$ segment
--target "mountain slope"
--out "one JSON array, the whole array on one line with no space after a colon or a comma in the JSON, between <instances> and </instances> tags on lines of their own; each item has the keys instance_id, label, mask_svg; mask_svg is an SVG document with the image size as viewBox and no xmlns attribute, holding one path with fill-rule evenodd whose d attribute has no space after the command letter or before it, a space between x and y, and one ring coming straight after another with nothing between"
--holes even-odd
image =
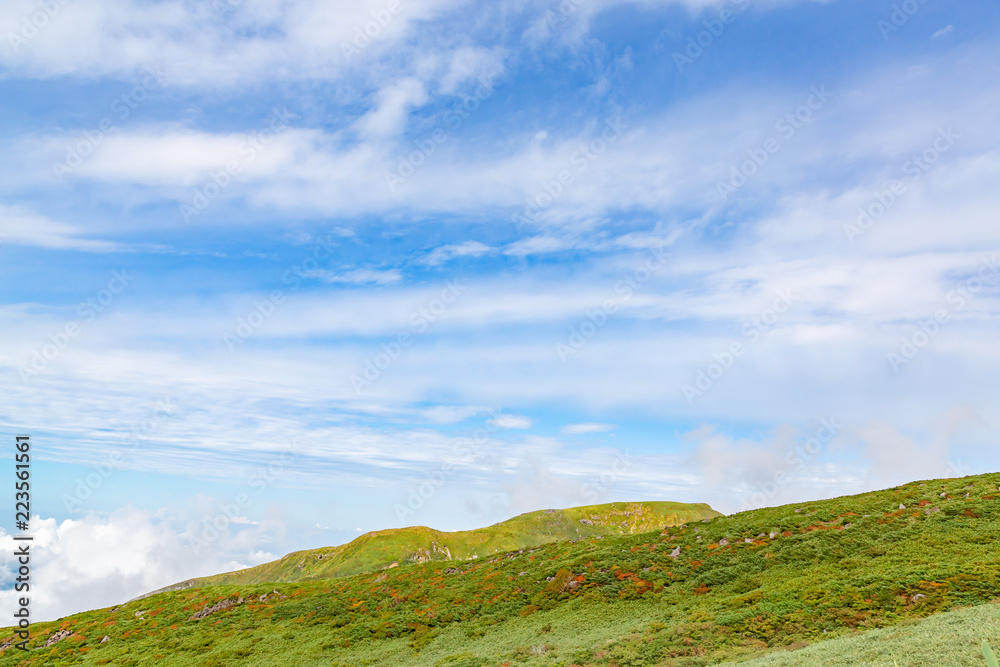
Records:
<instances>
[{"instance_id":1,"label":"mountain slope","mask_svg":"<svg viewBox=\"0 0 1000 667\"><path fill-rule=\"evenodd\" d=\"M345 545L295 552L275 561L239 571L190 580L160 590L177 590L206 585L301 581L355 575L419 562L474 559L501 552L533 547L553 542L646 532L722 515L707 505L666 502L637 502L585 506L562 510L543 510L521 515L489 527L449 533L423 527L392 529L370 532Z\"/></svg>"},{"instance_id":2,"label":"mountain slope","mask_svg":"<svg viewBox=\"0 0 1000 667\"><path fill-rule=\"evenodd\" d=\"M826 641L860 636L860 644L828 647L842 665L855 649L878 652L879 646L863 640L867 631L905 625L939 613L987 603L1000 598L1000 473L971 478L914 483L879 492L742 513L655 532L555 543L458 563L428 562L363 575L297 583L215 586L159 594L140 601L32 626L31 651L3 650L0 665L298 665L443 667L570 666L593 667L690 667L765 657L782 665L820 665ZM912 661L903 642L895 644L899 666L969 664L967 637L951 643L922 633L913 637L938 645L914 647ZM979 617L991 623L999 616L990 604ZM14 629L5 629L0 638L11 640ZM920 660L932 653L938 657L932 664ZM994 634L981 637L1000 645Z\"/></svg>"}]
</instances>

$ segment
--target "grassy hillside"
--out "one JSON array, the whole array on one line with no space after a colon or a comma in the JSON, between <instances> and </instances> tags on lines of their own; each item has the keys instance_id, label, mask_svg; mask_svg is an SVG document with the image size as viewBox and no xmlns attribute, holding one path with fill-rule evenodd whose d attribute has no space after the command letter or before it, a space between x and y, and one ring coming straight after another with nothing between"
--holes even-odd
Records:
<instances>
[{"instance_id":1,"label":"grassy hillside","mask_svg":"<svg viewBox=\"0 0 1000 667\"><path fill-rule=\"evenodd\" d=\"M723 663L722 667L843 667L926 667L930 665L945 667L986 667L981 643L986 640L994 647L1000 646L1000 604L988 604L939 614L920 620L906 620L896 626L819 643L799 651L776 653L748 661Z\"/></svg>"},{"instance_id":2,"label":"grassy hillside","mask_svg":"<svg viewBox=\"0 0 1000 667\"><path fill-rule=\"evenodd\" d=\"M1000 473L972 478L916 483L876 493L749 512L649 533L555 543L460 563L427 562L359 576L295 583L216 586L164 593L116 608L94 611L36 626L29 654L8 648L0 654L0 665L299 665L444 667L577 666L587 667L692 666L764 658L758 665L861 665L870 655L880 666L893 656L901 665L971 665L969 635L981 632L996 645L996 604L955 614L969 630L953 641L940 632L949 617L932 618L925 632L909 623L963 607L982 605L1000 598ZM209 605L233 605L199 619L192 617ZM45 648L46 640L62 630L64 638ZM879 628L892 628L876 637L863 634Z\"/></svg>"},{"instance_id":3,"label":"grassy hillside","mask_svg":"<svg viewBox=\"0 0 1000 667\"><path fill-rule=\"evenodd\" d=\"M290 553L281 559L256 567L187 581L162 590L179 590L196 586L269 582L290 582L339 577L372 572L420 562L475 559L498 553L533 547L553 542L646 532L722 515L706 505L665 502L638 502L605 504L560 510L543 510L525 514L486 528L449 533L421 527L382 530L365 534L345 545Z\"/></svg>"}]
</instances>

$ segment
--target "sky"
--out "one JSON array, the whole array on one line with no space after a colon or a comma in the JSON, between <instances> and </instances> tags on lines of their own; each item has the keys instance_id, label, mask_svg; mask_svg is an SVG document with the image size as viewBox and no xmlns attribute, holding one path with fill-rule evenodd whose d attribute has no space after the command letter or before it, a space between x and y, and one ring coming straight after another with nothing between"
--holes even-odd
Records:
<instances>
[{"instance_id":1,"label":"sky","mask_svg":"<svg viewBox=\"0 0 1000 667\"><path fill-rule=\"evenodd\" d=\"M183 579L259 564L297 549L342 544L369 530L416 525L468 530L537 509L640 499L705 502L724 513L880 489L909 481L996 471L1000 364L1000 186L1000 7L986 1L632 0L367 0L349 3L312 0L5 0L0 9L0 431L12 455L15 434L32 437L33 610L38 621L116 603ZM0 550L13 552L14 516L0 520ZM15 593L6 585L0 603L13 609Z\"/></svg>"}]
</instances>

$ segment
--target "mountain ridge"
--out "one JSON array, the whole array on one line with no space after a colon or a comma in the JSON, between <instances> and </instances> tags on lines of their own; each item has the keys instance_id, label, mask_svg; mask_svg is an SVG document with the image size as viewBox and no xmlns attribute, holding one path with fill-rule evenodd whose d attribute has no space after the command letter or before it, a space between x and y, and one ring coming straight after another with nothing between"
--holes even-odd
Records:
<instances>
[{"instance_id":1,"label":"mountain ridge","mask_svg":"<svg viewBox=\"0 0 1000 667\"><path fill-rule=\"evenodd\" d=\"M638 501L609 503L560 509L545 509L521 514L490 526L462 531L440 531L424 526L382 529L368 532L343 545L296 551L268 563L231 572L189 579L157 590L145 595L211 585L260 583L265 582L285 583L363 574L408 564L436 561L462 561L553 542L639 532L645 532L723 515L704 503L682 503L667 501Z\"/></svg>"}]
</instances>

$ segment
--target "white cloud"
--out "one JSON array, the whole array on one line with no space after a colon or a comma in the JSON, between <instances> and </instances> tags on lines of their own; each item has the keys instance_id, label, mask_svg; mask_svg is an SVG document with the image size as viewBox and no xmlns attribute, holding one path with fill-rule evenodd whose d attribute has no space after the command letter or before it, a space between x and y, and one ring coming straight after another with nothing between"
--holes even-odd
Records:
<instances>
[{"instance_id":1,"label":"white cloud","mask_svg":"<svg viewBox=\"0 0 1000 667\"><path fill-rule=\"evenodd\" d=\"M224 3L193 5L177 0L149 4L133 0L80 0L59 4L59 10L42 29L15 49L7 45L0 53L0 64L21 76L126 76L150 63L165 63L174 85L231 86L278 78L334 78L408 39L411 22L432 19L456 4L451 0L413 0L370 40L363 53L349 61L340 45L353 43L356 30L363 31L375 12L386 10L384 1L333 4L316 0L299 0L277 3L266 0L251 0L231 7ZM21 33L23 19L36 13L40 7L30 0L10 0L0 10L0 34Z\"/></svg>"},{"instance_id":2,"label":"white cloud","mask_svg":"<svg viewBox=\"0 0 1000 667\"><path fill-rule=\"evenodd\" d=\"M402 130L410 111L426 103L429 98L422 82L413 78L407 78L384 87L376 96L377 107L357 121L357 128L363 135L378 137L398 135Z\"/></svg>"},{"instance_id":3,"label":"white cloud","mask_svg":"<svg viewBox=\"0 0 1000 667\"><path fill-rule=\"evenodd\" d=\"M579 435L610 432L617 427L613 424L587 422L583 423L568 424L561 429L562 433L566 435Z\"/></svg>"},{"instance_id":4,"label":"white cloud","mask_svg":"<svg viewBox=\"0 0 1000 667\"><path fill-rule=\"evenodd\" d=\"M493 419L489 420L489 424L495 428L506 429L530 429L534 423L534 420L528 417L520 415L501 415Z\"/></svg>"},{"instance_id":5,"label":"white cloud","mask_svg":"<svg viewBox=\"0 0 1000 667\"><path fill-rule=\"evenodd\" d=\"M33 620L51 620L84 610L115 605L162 587L190 578L251 566L274 559L275 555L260 550L261 527L227 532L211 547L196 555L187 536L202 527L199 521L183 521L128 507L116 511L106 517L88 516L81 520L31 519L31 598ZM0 567L9 571L18 565L13 555L17 544L12 536L0 529ZM13 610L18 593L10 589L0 591L0 607Z\"/></svg>"},{"instance_id":6,"label":"white cloud","mask_svg":"<svg viewBox=\"0 0 1000 667\"><path fill-rule=\"evenodd\" d=\"M493 248L477 241L468 241L458 244L452 244L446 245L436 248L421 261L425 264L431 266L437 266L457 257L478 257L491 252Z\"/></svg>"},{"instance_id":7,"label":"white cloud","mask_svg":"<svg viewBox=\"0 0 1000 667\"><path fill-rule=\"evenodd\" d=\"M84 238L86 231L64 223L54 221L20 207L7 206L0 203L0 243L6 243L56 249L69 249L93 252L110 252L123 249L121 245L115 242L101 241Z\"/></svg>"},{"instance_id":8,"label":"white cloud","mask_svg":"<svg viewBox=\"0 0 1000 667\"><path fill-rule=\"evenodd\" d=\"M402 280L402 272L397 269L379 270L358 268L337 273L325 270L316 270L303 272L303 276L319 278L329 284L353 284L357 285L368 284L386 285L396 283Z\"/></svg>"}]
</instances>

